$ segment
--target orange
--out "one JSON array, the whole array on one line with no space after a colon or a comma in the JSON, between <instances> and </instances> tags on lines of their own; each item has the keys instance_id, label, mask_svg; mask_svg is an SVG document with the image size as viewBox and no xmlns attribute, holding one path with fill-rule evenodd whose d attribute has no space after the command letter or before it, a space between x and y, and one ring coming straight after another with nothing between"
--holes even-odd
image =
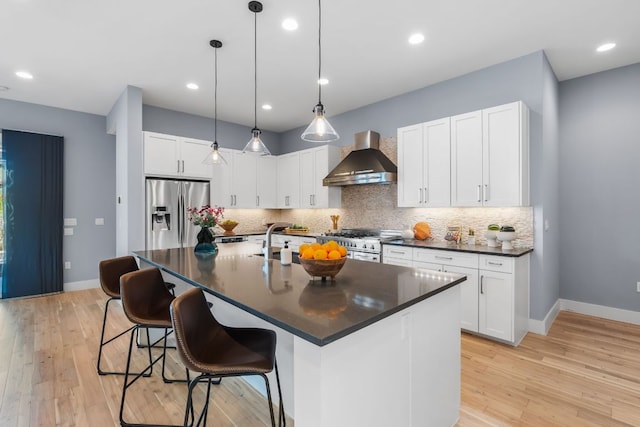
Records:
<instances>
[{"instance_id":1,"label":"orange","mask_svg":"<svg viewBox=\"0 0 640 427\"><path fill-rule=\"evenodd\" d=\"M327 251L323 249L319 249L315 251L313 258L317 260L323 260L327 259Z\"/></svg>"},{"instance_id":2,"label":"orange","mask_svg":"<svg viewBox=\"0 0 640 427\"><path fill-rule=\"evenodd\" d=\"M347 255L347 251L345 247L343 246L339 246L338 249L337 249L341 256L343 256L343 257Z\"/></svg>"},{"instance_id":3,"label":"orange","mask_svg":"<svg viewBox=\"0 0 640 427\"><path fill-rule=\"evenodd\" d=\"M328 246L331 250L336 250L338 247L339 246L336 241L332 240L330 240L324 245Z\"/></svg>"},{"instance_id":4,"label":"orange","mask_svg":"<svg viewBox=\"0 0 640 427\"><path fill-rule=\"evenodd\" d=\"M322 248L322 247L319 243L315 242L310 245L311 249L315 250L314 251Z\"/></svg>"},{"instance_id":5,"label":"orange","mask_svg":"<svg viewBox=\"0 0 640 427\"><path fill-rule=\"evenodd\" d=\"M313 259L314 257L315 252L313 249L309 248L308 248L303 252L301 257L304 259Z\"/></svg>"},{"instance_id":6,"label":"orange","mask_svg":"<svg viewBox=\"0 0 640 427\"><path fill-rule=\"evenodd\" d=\"M322 249L327 250L325 251L329 252L333 249L332 245L329 244L329 242L322 244Z\"/></svg>"},{"instance_id":7,"label":"orange","mask_svg":"<svg viewBox=\"0 0 640 427\"><path fill-rule=\"evenodd\" d=\"M306 244L301 244L299 247L298 252L299 254L303 254L306 249L310 248L310 245Z\"/></svg>"},{"instance_id":8,"label":"orange","mask_svg":"<svg viewBox=\"0 0 640 427\"><path fill-rule=\"evenodd\" d=\"M333 250L329 252L328 257L329 259L333 260L340 259L341 257L341 255L339 251L337 250Z\"/></svg>"}]
</instances>

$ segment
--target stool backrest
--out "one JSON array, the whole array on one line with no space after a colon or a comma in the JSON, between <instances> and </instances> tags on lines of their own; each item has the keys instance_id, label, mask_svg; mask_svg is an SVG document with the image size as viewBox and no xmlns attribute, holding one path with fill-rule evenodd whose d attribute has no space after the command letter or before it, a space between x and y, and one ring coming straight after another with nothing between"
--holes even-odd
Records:
<instances>
[{"instance_id":1,"label":"stool backrest","mask_svg":"<svg viewBox=\"0 0 640 427\"><path fill-rule=\"evenodd\" d=\"M138 264L133 256L123 256L120 257L104 260L99 263L99 277L101 286L104 292L111 297L120 297L120 277L124 274L138 270Z\"/></svg>"},{"instance_id":2,"label":"stool backrest","mask_svg":"<svg viewBox=\"0 0 640 427\"><path fill-rule=\"evenodd\" d=\"M125 314L130 321L137 324L148 325L150 320L162 320L163 317L170 328L170 319L169 308L171 303L175 297L170 292L167 288L159 268L148 268L124 274L120 278L120 294Z\"/></svg>"},{"instance_id":3,"label":"stool backrest","mask_svg":"<svg viewBox=\"0 0 640 427\"><path fill-rule=\"evenodd\" d=\"M208 348L202 344L212 342L205 337L220 334L226 334L224 328L217 321L210 310L203 292L201 288L192 288L178 296L171 305L171 317L176 340L176 345L183 363L188 369L199 372L204 372L198 363L205 358L201 356L217 349Z\"/></svg>"}]
</instances>

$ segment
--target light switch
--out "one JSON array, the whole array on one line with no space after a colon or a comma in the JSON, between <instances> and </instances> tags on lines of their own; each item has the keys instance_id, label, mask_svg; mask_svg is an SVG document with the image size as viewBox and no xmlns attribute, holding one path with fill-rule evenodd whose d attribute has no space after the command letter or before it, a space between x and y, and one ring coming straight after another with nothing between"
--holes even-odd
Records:
<instances>
[{"instance_id":1,"label":"light switch","mask_svg":"<svg viewBox=\"0 0 640 427\"><path fill-rule=\"evenodd\" d=\"M65 261L64 264L64 269L68 269L67 270L71 269L71 262L69 261Z\"/></svg>"},{"instance_id":2,"label":"light switch","mask_svg":"<svg viewBox=\"0 0 640 427\"><path fill-rule=\"evenodd\" d=\"M65 227L64 230L64 235L66 236L70 236L74 234L74 229L69 227Z\"/></svg>"},{"instance_id":3,"label":"light switch","mask_svg":"<svg viewBox=\"0 0 640 427\"><path fill-rule=\"evenodd\" d=\"M64 226L66 227L70 227L77 226L77 219L75 218L64 218Z\"/></svg>"},{"instance_id":4,"label":"light switch","mask_svg":"<svg viewBox=\"0 0 640 427\"><path fill-rule=\"evenodd\" d=\"M95 218L95 225L104 225L104 218Z\"/></svg>"}]
</instances>

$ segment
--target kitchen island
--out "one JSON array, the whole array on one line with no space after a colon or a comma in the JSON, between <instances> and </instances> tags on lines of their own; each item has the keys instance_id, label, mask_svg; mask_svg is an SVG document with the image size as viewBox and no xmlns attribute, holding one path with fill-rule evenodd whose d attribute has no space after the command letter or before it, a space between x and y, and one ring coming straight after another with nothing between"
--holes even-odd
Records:
<instances>
[{"instance_id":1,"label":"kitchen island","mask_svg":"<svg viewBox=\"0 0 640 427\"><path fill-rule=\"evenodd\" d=\"M282 266L278 260L267 261L255 254L256 245L244 243L219 244L220 251L215 258L197 258L191 248L144 251L135 252L142 266L157 266L175 282L204 289L213 303L213 311L220 322L234 326L255 326L273 329L278 335L277 355L286 412L294 418L296 426L452 426L457 421L460 398L460 293L458 284L466 279L463 275L349 260L332 283L312 280L300 265Z\"/></svg>"}]
</instances>

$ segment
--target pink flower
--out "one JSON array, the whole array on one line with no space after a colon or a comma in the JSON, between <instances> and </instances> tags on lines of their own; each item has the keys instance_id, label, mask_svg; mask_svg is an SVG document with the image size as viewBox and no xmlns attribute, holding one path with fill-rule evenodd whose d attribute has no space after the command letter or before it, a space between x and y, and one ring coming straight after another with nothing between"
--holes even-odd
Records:
<instances>
[{"instance_id":1,"label":"pink flower","mask_svg":"<svg viewBox=\"0 0 640 427\"><path fill-rule=\"evenodd\" d=\"M211 207L210 205L206 205L199 208L197 207L191 207L187 208L188 220L194 224L203 227L213 227L218 224L223 217L224 207Z\"/></svg>"}]
</instances>

